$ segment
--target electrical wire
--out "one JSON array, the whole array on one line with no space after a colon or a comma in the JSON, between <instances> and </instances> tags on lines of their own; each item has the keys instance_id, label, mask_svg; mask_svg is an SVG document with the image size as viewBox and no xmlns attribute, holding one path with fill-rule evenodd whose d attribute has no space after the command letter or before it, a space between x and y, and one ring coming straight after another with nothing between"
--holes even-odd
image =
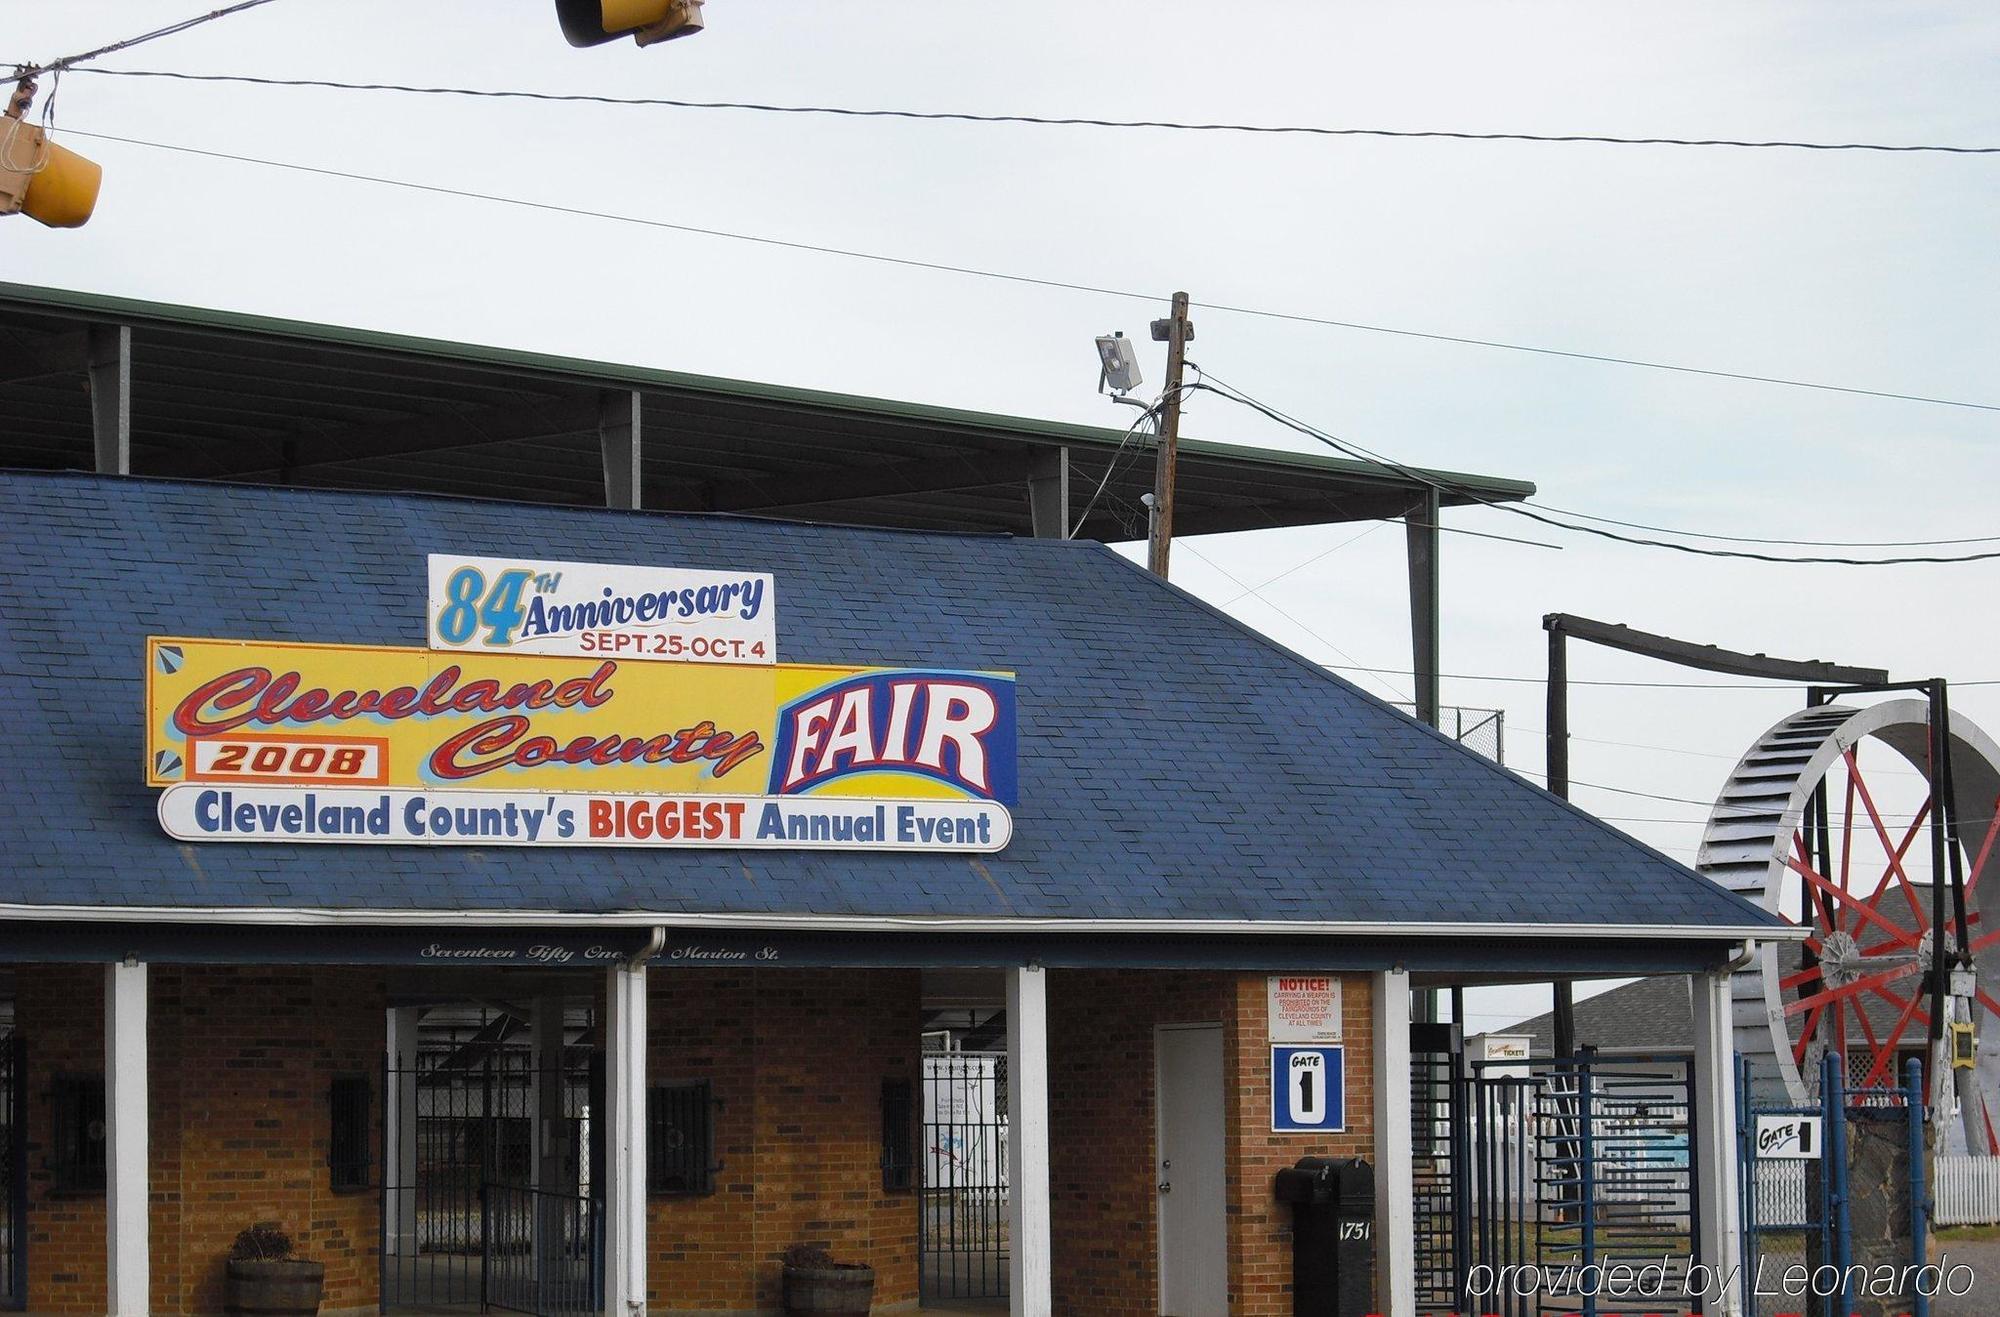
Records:
<instances>
[{"instance_id":1,"label":"electrical wire","mask_svg":"<svg viewBox=\"0 0 2000 1317\"><path fill-rule=\"evenodd\" d=\"M1157 421L1165 400L1163 395L1161 399L1149 406L1128 426L1117 447L1107 461L1104 473L1069 533L1069 538L1075 538L1081 531L1117 469L1121 455L1134 435L1146 423L1153 422L1155 426L1153 433L1157 435Z\"/></svg>"},{"instance_id":2,"label":"electrical wire","mask_svg":"<svg viewBox=\"0 0 2000 1317\"><path fill-rule=\"evenodd\" d=\"M1543 511L1605 524L1691 538L1766 545L1801 547L1888 548L1937 547L2000 542L2000 536L1979 536L1941 539L1876 541L1818 540L1743 536L1712 532L1694 531L1623 520L1553 506L1537 500L1522 500L1526 505Z\"/></svg>"},{"instance_id":3,"label":"electrical wire","mask_svg":"<svg viewBox=\"0 0 2000 1317\"><path fill-rule=\"evenodd\" d=\"M1687 682L1635 681L1568 678L1567 685L1574 686L1661 689L1780 691L1792 683L1754 682ZM1545 685L1547 678L1542 676L1461 673L1442 673L1440 679ZM1373 673L1405 673L1407 668L1323 664L1337 670ZM2000 685L2000 679L1954 680L1949 683L1952 687L1975 687Z\"/></svg>"},{"instance_id":4,"label":"electrical wire","mask_svg":"<svg viewBox=\"0 0 2000 1317\"><path fill-rule=\"evenodd\" d=\"M238 3L81 53L36 65L23 64L16 67L14 74L17 80L30 80L47 73L75 69L79 64L175 34L270 3L272 0L242 0Z\"/></svg>"},{"instance_id":5,"label":"electrical wire","mask_svg":"<svg viewBox=\"0 0 2000 1317\"><path fill-rule=\"evenodd\" d=\"M2000 155L2000 146L1972 146L1790 140L1459 131L1236 123L895 109L731 101L711 101L374 82L131 69L91 69L99 75L290 88L303 88L561 103L584 103L612 106L741 111L773 114L1066 127L1160 130L1186 132L1489 142L1798 150L1820 152L1933 153L1961 155Z\"/></svg>"},{"instance_id":6,"label":"electrical wire","mask_svg":"<svg viewBox=\"0 0 2000 1317\"><path fill-rule=\"evenodd\" d=\"M1235 584L1247 594L1255 596L1265 605L1335 653L1351 660L1351 656L1317 630L1282 607L1265 597L1198 549L1187 538L1175 541L1176 547L1190 554ZM1392 692L1398 701L1405 703L1413 702L1413 696L1380 676L1375 676L1377 684Z\"/></svg>"},{"instance_id":7,"label":"electrical wire","mask_svg":"<svg viewBox=\"0 0 2000 1317\"><path fill-rule=\"evenodd\" d=\"M1020 274L718 229L472 190L110 134L69 129L71 135L156 150L529 209L891 265L1157 304L1167 299L1159 294ZM1379 334L1646 369L1999 413L1999 404L1840 385L1567 350L1216 303L1192 303L1208 310L1295 323L1308 323Z\"/></svg>"},{"instance_id":8,"label":"electrical wire","mask_svg":"<svg viewBox=\"0 0 2000 1317\"><path fill-rule=\"evenodd\" d=\"M1929 564L1957 564L2000 559L2000 550L1955 556L1915 555L1871 559L1840 556L1783 556L1743 550L1719 549L1623 534L1598 527L1566 522L1514 503L1502 502L1398 462L1354 442L1337 438L1323 430L1290 416L1208 374L1194 386L1243 405L1354 460L1372 461L1410 480L1490 508L1556 528L1636 546L1666 549L1696 556L1744 560L1793 565L1890 566Z\"/></svg>"}]
</instances>

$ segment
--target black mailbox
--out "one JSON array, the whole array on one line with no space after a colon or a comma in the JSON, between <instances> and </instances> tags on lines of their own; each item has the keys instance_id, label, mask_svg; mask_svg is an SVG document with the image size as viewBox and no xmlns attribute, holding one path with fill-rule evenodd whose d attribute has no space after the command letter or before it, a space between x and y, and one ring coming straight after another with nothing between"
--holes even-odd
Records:
<instances>
[{"instance_id":1,"label":"black mailbox","mask_svg":"<svg viewBox=\"0 0 2000 1317\"><path fill-rule=\"evenodd\" d=\"M1275 1188L1277 1199L1294 1208L1294 1317L1363 1317L1371 1311L1374 1264L1374 1171L1364 1160L1308 1157L1277 1173Z\"/></svg>"}]
</instances>

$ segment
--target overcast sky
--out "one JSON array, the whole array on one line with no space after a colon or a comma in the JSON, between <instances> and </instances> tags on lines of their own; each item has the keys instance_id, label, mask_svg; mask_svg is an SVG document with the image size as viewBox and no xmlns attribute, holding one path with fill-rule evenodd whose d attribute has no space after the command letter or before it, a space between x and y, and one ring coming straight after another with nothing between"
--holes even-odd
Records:
<instances>
[{"instance_id":1,"label":"overcast sky","mask_svg":"<svg viewBox=\"0 0 2000 1317\"><path fill-rule=\"evenodd\" d=\"M861 120L182 84L75 74L60 87L58 126L930 261L1304 315L2000 405L1999 157L1276 137ZM546 0L284 0L108 60L103 66L869 107L1426 129L2000 144L2000 11L1984 4L1354 4L1181 0L1073 5L710 1L708 32L664 47L567 48ZM1142 339L1157 305L799 252L72 138L107 170L98 215L80 232L6 224L0 278L1062 420L1122 425L1130 415L1096 396L1091 336L1118 328ZM1533 480L1553 506L1691 529L1809 539L1924 539L1995 534L2000 413L1642 370L1197 309L1194 360L1240 389L1403 461ZM1445 670L1530 677L1543 670L1543 613L1573 612L1745 649L1887 666L1900 676L2000 680L1999 563L1863 569L1756 565L1622 547L1477 509L1446 524L1560 543L1560 552L1448 535L1444 563ZM1395 668L1409 662L1401 531L1337 526L1185 541L1174 579L1319 661ZM1577 690L1574 777L1704 801L1755 734L1796 706L1796 691ZM73 53L202 9L194 0L6 0L0 62ZM1644 839L1691 859L1703 807L1578 789L1583 802ZM1540 771L1541 687L1454 678L1446 701L1506 709L1509 763ZM1212 396L1195 397L1184 433L1227 442L1306 448L1304 440ZM1611 653L1578 651L1574 678L1703 679ZM1999 685L1956 690L1954 707L2000 732ZM1355 675L1377 694L1408 695L1407 680Z\"/></svg>"}]
</instances>

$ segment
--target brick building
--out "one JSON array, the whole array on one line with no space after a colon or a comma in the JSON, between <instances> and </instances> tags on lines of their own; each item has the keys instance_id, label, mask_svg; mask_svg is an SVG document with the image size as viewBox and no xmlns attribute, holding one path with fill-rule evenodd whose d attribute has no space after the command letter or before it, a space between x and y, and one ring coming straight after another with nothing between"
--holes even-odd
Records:
<instances>
[{"instance_id":1,"label":"brick building","mask_svg":"<svg viewBox=\"0 0 2000 1317\"><path fill-rule=\"evenodd\" d=\"M1412 1312L1410 1006L1412 988L1621 973L1693 975L1708 1131L1727 1131L1725 962L1771 923L1727 894L1091 543L86 476L0 475L0 664L6 674L0 736L0 940L16 1048L8 1244L17 1300L36 1312L216 1312L235 1233L271 1221L327 1267L322 1311L437 1311L486 1301L550 1312L773 1313L784 1250L805 1243L875 1267L877 1311L911 1310L937 1295L925 1038L945 1027L947 994L1005 1044L1004 1216L974 1245L1018 1314L1289 1314L1292 1222L1273 1177L1303 1155L1362 1156L1377 1170L1377 1305ZM769 572L783 661L894 665L899 673L1010 673L1018 696L1010 838L987 849L439 844L176 837L157 739L142 711L204 641L148 646L147 637L213 637L290 646L414 647L425 638L427 553ZM1317 1026L1324 1086L1299 1100L1273 1092L1277 979L1309 980L1332 1005ZM1726 1132L1699 1149L1718 1210L1734 1192ZM1711 1248L1728 1248L1729 1211L1713 1210Z\"/></svg>"}]
</instances>

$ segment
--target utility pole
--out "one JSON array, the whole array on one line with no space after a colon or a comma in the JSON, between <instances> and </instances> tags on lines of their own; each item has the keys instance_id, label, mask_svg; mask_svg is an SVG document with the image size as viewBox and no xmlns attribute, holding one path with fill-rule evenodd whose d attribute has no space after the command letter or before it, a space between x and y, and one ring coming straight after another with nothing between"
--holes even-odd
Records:
<instances>
[{"instance_id":1,"label":"utility pole","mask_svg":"<svg viewBox=\"0 0 2000 1317\"><path fill-rule=\"evenodd\" d=\"M1194 329L1188 318L1189 296L1185 291L1174 293L1169 318L1151 322L1152 340L1166 342L1168 347L1164 400L1160 419L1148 562L1149 570L1165 579L1169 573L1169 554L1172 535L1178 438L1185 345L1194 338Z\"/></svg>"}]
</instances>

